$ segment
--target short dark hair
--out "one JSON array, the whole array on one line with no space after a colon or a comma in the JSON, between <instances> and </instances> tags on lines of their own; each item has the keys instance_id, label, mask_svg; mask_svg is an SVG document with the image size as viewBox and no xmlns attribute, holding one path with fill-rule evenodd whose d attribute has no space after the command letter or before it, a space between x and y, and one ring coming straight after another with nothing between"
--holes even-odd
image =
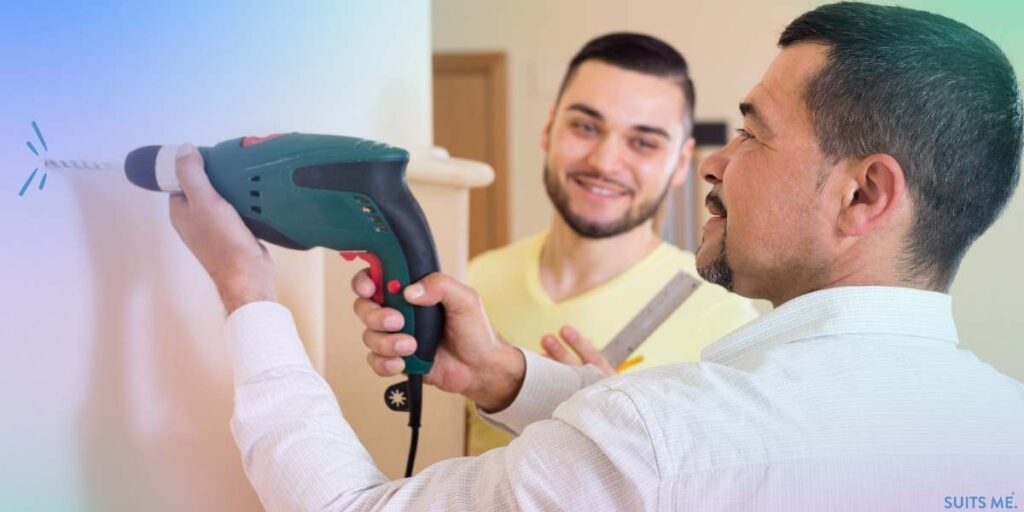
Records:
<instances>
[{"instance_id":1,"label":"short dark hair","mask_svg":"<svg viewBox=\"0 0 1024 512\"><path fill-rule=\"evenodd\" d=\"M890 154L901 164L914 208L914 222L905 257L906 271L913 276L928 276L934 289L948 290L966 250L995 220L1003 210L1019 180L1022 139L1022 109L1020 92L1012 66L999 48L988 38L963 24L935 14L903 8L846 2L822 6L799 17L786 28L779 40L780 48L807 41L828 46L827 62L823 70L807 84L804 96L822 152L833 159L859 158L878 153Z\"/></svg>"},{"instance_id":2,"label":"short dark hair","mask_svg":"<svg viewBox=\"0 0 1024 512\"><path fill-rule=\"evenodd\" d=\"M670 45L652 36L635 33L618 32L604 35L591 40L571 59L558 91L559 100L579 66L586 61L595 60L624 69L675 81L679 86L685 99L684 112L684 137L692 132L695 101L694 85L689 75L688 65L684 57Z\"/></svg>"}]
</instances>

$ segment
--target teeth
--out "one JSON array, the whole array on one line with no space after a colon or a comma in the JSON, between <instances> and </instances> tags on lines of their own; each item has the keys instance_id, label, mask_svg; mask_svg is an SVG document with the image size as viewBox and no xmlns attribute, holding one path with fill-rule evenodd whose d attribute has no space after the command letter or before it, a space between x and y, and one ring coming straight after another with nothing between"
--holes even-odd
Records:
<instances>
[{"instance_id":1,"label":"teeth","mask_svg":"<svg viewBox=\"0 0 1024 512\"><path fill-rule=\"evenodd\" d=\"M611 196L618 195L617 193L609 189L598 187L587 187L587 190L597 195L606 196Z\"/></svg>"},{"instance_id":2,"label":"teeth","mask_svg":"<svg viewBox=\"0 0 1024 512\"><path fill-rule=\"evenodd\" d=\"M578 179L573 180L580 186L593 194L608 197L613 197L622 195L622 192L607 188L595 185L585 183Z\"/></svg>"}]
</instances>

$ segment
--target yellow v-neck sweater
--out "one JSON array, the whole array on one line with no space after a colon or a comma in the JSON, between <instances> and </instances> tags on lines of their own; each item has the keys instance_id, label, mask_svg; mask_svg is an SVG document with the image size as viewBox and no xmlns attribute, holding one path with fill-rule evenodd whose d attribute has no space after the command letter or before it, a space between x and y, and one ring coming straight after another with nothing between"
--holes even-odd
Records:
<instances>
[{"instance_id":1,"label":"yellow v-neck sweater","mask_svg":"<svg viewBox=\"0 0 1024 512\"><path fill-rule=\"evenodd\" d=\"M662 288L679 270L697 278L694 255L664 243L626 272L576 297L556 303L548 296L539 279L540 256L547 234L543 233L477 256L469 265L469 283L479 292L494 329L509 343L541 353L540 339L546 334L556 334L563 325L571 325L598 347L606 345ZM632 370L685 361L696 361L704 347L758 315L749 301L716 285L704 283L655 331L632 356L642 356L642 362L629 368ZM468 424L468 452L473 455L507 444L510 436L485 424L471 412Z\"/></svg>"}]
</instances>

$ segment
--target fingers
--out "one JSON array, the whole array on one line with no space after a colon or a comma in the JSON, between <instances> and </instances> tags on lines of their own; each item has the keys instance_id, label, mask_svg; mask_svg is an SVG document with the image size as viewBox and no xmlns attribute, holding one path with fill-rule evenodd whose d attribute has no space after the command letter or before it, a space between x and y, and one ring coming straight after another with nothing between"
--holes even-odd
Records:
<instances>
[{"instance_id":1,"label":"fingers","mask_svg":"<svg viewBox=\"0 0 1024 512\"><path fill-rule=\"evenodd\" d=\"M404 318L400 312L394 309L382 307L370 299L358 298L355 302L353 307L358 317L369 330L381 332L393 332L401 330L404 326Z\"/></svg>"},{"instance_id":2,"label":"fingers","mask_svg":"<svg viewBox=\"0 0 1024 512\"><path fill-rule=\"evenodd\" d=\"M372 353L367 355L367 362L374 372L383 377L388 377L396 375L400 373L404 370L404 361L400 358L392 358L382 357Z\"/></svg>"},{"instance_id":3,"label":"fingers","mask_svg":"<svg viewBox=\"0 0 1024 512\"><path fill-rule=\"evenodd\" d=\"M366 269L363 269L354 275L351 282L351 289L360 297L367 299L371 298L376 291L376 286L372 279L370 278Z\"/></svg>"},{"instance_id":4,"label":"fingers","mask_svg":"<svg viewBox=\"0 0 1024 512\"><path fill-rule=\"evenodd\" d=\"M381 376L391 376L402 372L405 365L401 357L413 354L416 349L416 341L410 336L403 333L396 333L404 327L404 317L395 309L382 307L368 298L360 297L354 302L354 310L367 329L363 332L363 343L370 351L366 360L374 372ZM360 275L370 280L363 270L353 280L353 288L361 295L365 293L372 295L373 291L361 285Z\"/></svg>"},{"instance_id":5,"label":"fingers","mask_svg":"<svg viewBox=\"0 0 1024 512\"><path fill-rule=\"evenodd\" d=\"M194 201L212 197L219 197L211 184L204 168L203 158L192 144L183 144L177 147L177 157L175 163L175 173L182 191L189 200Z\"/></svg>"},{"instance_id":6,"label":"fingers","mask_svg":"<svg viewBox=\"0 0 1024 512\"><path fill-rule=\"evenodd\" d=\"M414 353L417 345L414 338L406 334L400 333L382 333L368 330L363 332L363 344L374 354L378 356L391 358L408 356Z\"/></svg>"},{"instance_id":7,"label":"fingers","mask_svg":"<svg viewBox=\"0 0 1024 512\"><path fill-rule=\"evenodd\" d=\"M550 359L569 365L578 365L579 361L567 351L562 343L554 335L546 335L542 337L541 345L545 353Z\"/></svg>"},{"instance_id":8,"label":"fingers","mask_svg":"<svg viewBox=\"0 0 1024 512\"><path fill-rule=\"evenodd\" d=\"M603 372L608 375L615 373L615 371L607 361L601 352L592 344L588 338L584 337L576 330L570 326L564 326L559 333L562 338L579 357L586 364L592 364L596 366Z\"/></svg>"},{"instance_id":9,"label":"fingers","mask_svg":"<svg viewBox=\"0 0 1024 512\"><path fill-rule=\"evenodd\" d=\"M561 337L569 346L585 363L589 363L600 357L600 352L592 345L588 339L583 337L580 333L570 326L563 326L558 333Z\"/></svg>"}]
</instances>

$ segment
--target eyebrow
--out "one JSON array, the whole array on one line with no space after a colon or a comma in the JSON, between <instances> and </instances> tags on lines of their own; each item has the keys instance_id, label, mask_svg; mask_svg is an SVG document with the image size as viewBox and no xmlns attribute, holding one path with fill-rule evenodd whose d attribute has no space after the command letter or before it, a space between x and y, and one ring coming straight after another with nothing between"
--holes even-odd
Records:
<instances>
[{"instance_id":1,"label":"eyebrow","mask_svg":"<svg viewBox=\"0 0 1024 512\"><path fill-rule=\"evenodd\" d=\"M739 103L739 109L744 118L748 118L762 129L768 136L772 136L772 131L756 107L752 103L746 102Z\"/></svg>"},{"instance_id":2,"label":"eyebrow","mask_svg":"<svg viewBox=\"0 0 1024 512\"><path fill-rule=\"evenodd\" d=\"M567 110L576 111L604 122L604 116L594 108L582 103L573 103L567 107ZM660 136L670 140L671 138L669 134L666 130L656 126L639 124L633 126L632 129L643 133L647 133Z\"/></svg>"}]
</instances>

